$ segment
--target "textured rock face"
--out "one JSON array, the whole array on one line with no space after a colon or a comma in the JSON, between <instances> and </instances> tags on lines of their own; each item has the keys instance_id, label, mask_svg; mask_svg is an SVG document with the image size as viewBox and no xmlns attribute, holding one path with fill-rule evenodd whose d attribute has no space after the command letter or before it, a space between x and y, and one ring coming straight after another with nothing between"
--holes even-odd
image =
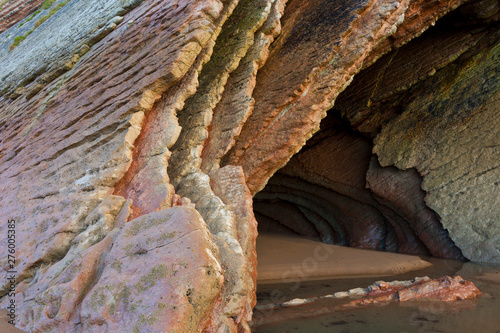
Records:
<instances>
[{"instance_id":1,"label":"textured rock face","mask_svg":"<svg viewBox=\"0 0 500 333\"><path fill-rule=\"evenodd\" d=\"M28 97L38 92L48 83L65 71L69 70L89 49L95 43L116 28L117 24L121 22L125 13L142 2L142 0L110 1L104 3L100 1L90 1L72 0L50 17L47 23L36 27L37 21L48 13L51 9L43 10L30 20L26 19L22 25L2 34L5 38L0 48L0 66L2 70L0 77L0 94L6 97L14 97L27 91ZM26 36L25 40L12 50L10 49L15 37L20 35ZM56 7L60 1L53 4L52 8ZM27 32L34 28L32 33Z\"/></svg>"},{"instance_id":2,"label":"textured rock face","mask_svg":"<svg viewBox=\"0 0 500 333\"><path fill-rule=\"evenodd\" d=\"M498 222L499 218L498 199L498 169L497 130L498 107L497 103L498 87L494 78L498 72L498 28L484 24L492 17L480 21L475 15L472 19L465 15L480 4L470 4L446 18L420 37L401 48L383 57L374 65L361 73L355 81L338 100L335 108L358 130L375 139L374 151L383 166L393 165L402 170L414 168L423 176L422 189L427 193L425 203L438 214L444 227L467 258L478 261L499 262Z\"/></svg>"},{"instance_id":3,"label":"textured rock face","mask_svg":"<svg viewBox=\"0 0 500 333\"><path fill-rule=\"evenodd\" d=\"M9 52L12 41L33 29L45 10L1 33L0 56L0 220L16 220L16 292L20 327L37 332L64 331L179 331L248 332L255 299L257 222L252 209L265 226L333 243L367 248L459 258L461 248L469 259L498 262L498 168L496 100L498 89L494 73L498 72L498 6L480 0L460 8L454 16L442 19L450 29L433 29L410 43L434 22L464 1L314 0L81 1L71 0ZM7 239L1 238L1 267L7 271ZM5 285L0 290L2 307L9 302ZM6 224L0 224L0 232L6 233ZM339 96L354 78L352 86ZM474 230L471 240L464 236Z\"/></svg>"},{"instance_id":4,"label":"textured rock face","mask_svg":"<svg viewBox=\"0 0 500 333\"><path fill-rule=\"evenodd\" d=\"M37 285L35 276L41 275L42 269L66 257L73 240L88 229L92 222L89 214L103 201L115 192L115 187L132 165L134 144L142 129L148 125L146 115L162 95L171 99L174 108L193 90L199 66L210 52L204 49L214 37L234 4L226 9L220 2L204 1L189 3L161 3L152 1L144 3L129 14L120 30L115 30L93 48L77 66L28 101L23 96L13 101L4 100L2 107L2 133L6 135L2 143L2 218L13 217L18 223L18 244L22 244L17 253L18 281L32 281L33 286ZM34 325L37 321L28 315L22 326ZM194 321L193 330L209 324ZM166 206L155 207L142 213L170 207L169 200ZM73 306L80 306L83 295L73 302ZM178 199L173 204L188 204L188 200ZM187 79L168 91L181 78ZM134 196L126 195L138 203L142 201ZM47 321L56 323L51 317L44 313ZM153 177L159 177L161 186L164 180L153 172ZM134 328L130 321L125 327ZM22 183L23 189L15 190ZM158 200L152 195L150 200ZM220 323L216 317L214 323Z\"/></svg>"},{"instance_id":5,"label":"textured rock face","mask_svg":"<svg viewBox=\"0 0 500 333\"><path fill-rule=\"evenodd\" d=\"M166 327L173 331L195 331L219 293L223 278L217 250L201 217L194 209L181 207L144 215L125 224L123 220L117 219L118 225L109 225L104 228L102 219L77 237L65 258L35 277L36 283L29 286L21 293L22 305L19 309L21 327L35 332L118 331L126 327L131 331L161 331Z\"/></svg>"},{"instance_id":6,"label":"textured rock face","mask_svg":"<svg viewBox=\"0 0 500 333\"><path fill-rule=\"evenodd\" d=\"M8 0L0 2L0 33L1 33L23 19L29 14L35 11L36 8L42 4L45 0Z\"/></svg>"},{"instance_id":7,"label":"textured rock face","mask_svg":"<svg viewBox=\"0 0 500 333\"><path fill-rule=\"evenodd\" d=\"M335 98L361 66L365 57L376 43L391 34L404 16L408 1L397 2L383 1L305 2L295 1L286 7L282 32L273 45L268 60L257 76L257 83L253 96L256 102L252 113L244 125L235 145L222 160L224 164L238 164L243 166L249 186L253 193L261 190L271 175L286 163L293 154L297 152L309 137L318 129L320 121L331 106ZM276 133L288 133L277 137Z\"/></svg>"},{"instance_id":8,"label":"textured rock face","mask_svg":"<svg viewBox=\"0 0 500 333\"><path fill-rule=\"evenodd\" d=\"M499 46L487 49L455 69L458 73L457 79L453 79L443 84L441 79L447 71L440 72L435 79L427 81L427 92L411 102L400 117L387 125L376 139L375 151L378 155L382 165L393 164L402 169L415 168L425 175L422 187L428 194L426 200L427 204L442 216L442 223L449 230L452 237L467 257L479 261L499 262L500 258L499 220L500 216L499 197L491 193L498 193L499 179L499 137L498 104L499 89L496 77L499 70ZM449 149L449 142L454 142L455 148ZM413 128L412 132L408 133L407 128ZM427 110L426 114L422 115L422 110ZM450 95L455 97L449 102Z\"/></svg>"},{"instance_id":9,"label":"textured rock face","mask_svg":"<svg viewBox=\"0 0 500 333\"><path fill-rule=\"evenodd\" d=\"M352 308L366 306L372 304L385 305L391 302L404 302L421 299L435 299L447 302L459 301L474 298L482 294L472 282L464 279L458 275L454 277L448 276L432 279L426 276L422 277L417 277L411 280L403 281L394 281L388 282L382 281L378 281L365 288L356 288L346 291L337 292L333 294L314 297L307 299L295 299L279 304L264 304L256 309L263 310L273 307L290 307L312 303L321 299L348 299L347 303L334 307L334 311L345 310Z\"/></svg>"}]
</instances>

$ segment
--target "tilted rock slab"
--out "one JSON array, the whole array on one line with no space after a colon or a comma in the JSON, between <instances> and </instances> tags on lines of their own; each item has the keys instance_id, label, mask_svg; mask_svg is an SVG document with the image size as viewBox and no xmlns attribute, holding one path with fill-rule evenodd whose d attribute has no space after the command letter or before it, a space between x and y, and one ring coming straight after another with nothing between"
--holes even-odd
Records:
<instances>
[{"instance_id":1,"label":"tilted rock slab","mask_svg":"<svg viewBox=\"0 0 500 333\"><path fill-rule=\"evenodd\" d=\"M236 3L225 9L222 3L215 1L200 1L192 3L167 3L147 1L126 16L126 22L100 42L70 71L28 101L23 96L13 101L3 100L1 125L6 136L2 143L2 218L14 218L17 222L18 244L22 244L17 253L19 282L30 281L36 287L38 279L44 279L45 268L68 256L73 240L92 224L85 218L100 203L115 192L115 187L126 174L132 163L134 143L141 132L145 117L162 94L187 74L202 51L222 24ZM210 325L218 325L220 318L215 317L212 324L200 313L205 321L193 320L193 330ZM52 318L50 313L42 312L48 322L42 327L57 327L63 323ZM20 327L32 327L42 320L28 315ZM77 308L85 295L80 295L72 304ZM176 320L183 322L181 312L173 312L179 314ZM123 323L122 330L133 323ZM15 188L22 184L19 193ZM143 325L151 325L150 320Z\"/></svg>"},{"instance_id":2,"label":"tilted rock slab","mask_svg":"<svg viewBox=\"0 0 500 333\"><path fill-rule=\"evenodd\" d=\"M4 31L23 19L29 14L31 13L45 1L43 0L10 0L5 3L1 6L0 13L0 33Z\"/></svg>"},{"instance_id":3,"label":"tilted rock slab","mask_svg":"<svg viewBox=\"0 0 500 333\"><path fill-rule=\"evenodd\" d=\"M16 97L22 93L28 92L28 96L32 96L63 72L69 69L88 51L90 47L109 33L122 21L123 17L131 8L140 4L143 0L109 1L104 2L97 0L86 1L78 0L71 0L47 20L45 24L35 27L36 22L42 17L49 14L50 10L43 10L29 21L24 21L22 27L14 27L1 35L11 35L0 43L0 66L2 70L0 76L0 96L8 97ZM11 51L10 48L15 36L26 35L26 39ZM32 33L27 36L29 29L34 29ZM52 5L53 8L62 0Z\"/></svg>"},{"instance_id":4,"label":"tilted rock slab","mask_svg":"<svg viewBox=\"0 0 500 333\"><path fill-rule=\"evenodd\" d=\"M9 53L5 42L0 49L0 94L0 220L16 219L18 327L37 332L178 331L248 332L255 299L256 264L255 241L257 233L251 198L298 151L317 129L336 98L368 60L374 61L373 51L405 21L405 13L410 7L410 0L279 1L205 0L102 2L72 0ZM30 27L31 21L3 32L14 38ZM321 204L318 211L303 210L326 229L333 227L322 222ZM0 241L2 268L7 271L6 238ZM2 307L8 303L5 285L0 291ZM408 40L426 29L426 22ZM0 224L0 232L6 233L6 224ZM301 187L300 183L290 182L290 187ZM434 8L442 8L443 2L437 1ZM379 52L389 52L391 45ZM66 35L65 43L57 42Z\"/></svg>"}]
</instances>

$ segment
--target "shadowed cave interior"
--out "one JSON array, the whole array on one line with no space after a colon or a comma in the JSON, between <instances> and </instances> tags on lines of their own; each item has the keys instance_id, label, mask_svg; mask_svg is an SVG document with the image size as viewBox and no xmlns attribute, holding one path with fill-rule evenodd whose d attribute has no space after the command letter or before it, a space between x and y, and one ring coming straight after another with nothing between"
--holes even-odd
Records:
<instances>
[{"instance_id":1,"label":"shadowed cave interior","mask_svg":"<svg viewBox=\"0 0 500 333\"><path fill-rule=\"evenodd\" d=\"M258 224L259 233L269 232L296 235L330 244L408 254L433 256L443 258L464 259L460 251L448 236L448 232L444 229L437 214L427 207L424 201L425 193L420 187L422 179L415 169L402 171L394 167L381 167L372 152L372 143L370 139L354 131L336 116L335 112L330 112L321 124L321 128L291 160L271 178L265 188L254 197L254 210Z\"/></svg>"},{"instance_id":2,"label":"shadowed cave interior","mask_svg":"<svg viewBox=\"0 0 500 333\"><path fill-rule=\"evenodd\" d=\"M321 123L320 129L291 160L271 178L264 189L254 196L254 207L259 233L277 233L295 235L330 244L416 255L465 260L460 250L450 238L440 222L440 218L424 201L426 194L421 188L422 178L416 169L400 170L395 167L381 167L376 156L372 152L374 138L379 134L384 125L402 113L411 102L420 96L432 96L434 88L429 83L433 76L451 77L455 69L498 39L498 23L494 23L498 14L491 16L483 14L475 1L457 9L444 17L433 27L409 43L386 54L356 75L352 83L339 95L334 106Z\"/></svg>"}]
</instances>

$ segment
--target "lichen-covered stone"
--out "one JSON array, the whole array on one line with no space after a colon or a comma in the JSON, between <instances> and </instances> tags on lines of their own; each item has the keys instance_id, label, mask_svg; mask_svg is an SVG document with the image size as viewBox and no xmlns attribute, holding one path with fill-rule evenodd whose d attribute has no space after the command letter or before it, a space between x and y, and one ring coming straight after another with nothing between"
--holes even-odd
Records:
<instances>
[{"instance_id":1,"label":"lichen-covered stone","mask_svg":"<svg viewBox=\"0 0 500 333\"><path fill-rule=\"evenodd\" d=\"M23 19L29 14L30 14L44 2L44 0L8 0L1 2L0 15L0 33L1 33Z\"/></svg>"},{"instance_id":2,"label":"lichen-covered stone","mask_svg":"<svg viewBox=\"0 0 500 333\"><path fill-rule=\"evenodd\" d=\"M494 261L499 232L494 226L494 208L479 223L469 223L496 203L495 135L495 102L497 86L488 72L496 70L498 6L490 6L489 0L475 0L444 20L458 29L432 31L419 43L401 47L463 1L459 0L418 1L372 0L313 1L293 0L147 0L107 1L57 0L51 17L27 35L50 9L36 12L0 34L0 220L16 219L17 290L20 315L19 327L38 332L63 331L191 331L248 332L255 296L257 218L264 218L272 228L348 245L433 255L448 254L450 244L439 224L438 214L458 246L466 248L466 256ZM361 105L370 100L374 108L342 107L329 113L342 122L343 131L333 134L329 116L317 136L312 137L339 95L361 69L374 63L368 84L383 76L389 81L372 95L362 89L366 69L359 77L360 95L350 95ZM417 169L421 174L371 165L371 139L377 135L375 151L383 165ZM407 103L384 114L376 102L393 101L407 95ZM429 60L415 71L406 71L404 64L419 64L419 59L403 60L417 51ZM484 243L476 253L460 232L469 233L471 228L478 234L471 238ZM382 183L388 173L388 185L402 180L404 200ZM0 25L19 20L29 10L20 8ZM465 212L463 192L480 208ZM11 4L36 5L32 0L12 0ZM27 37L10 51L14 39L21 36ZM466 83L470 88L477 98L466 98ZM255 217L252 197L269 182L269 186L255 197ZM464 112L466 103L472 103L474 112ZM422 175L427 196L419 190ZM286 223L278 210L288 209ZM1 267L7 269L6 256L1 255ZM0 239L1 252L6 248L6 238ZM6 234L6 224L0 224L0 233ZM290 160L290 165L270 177ZM5 306L8 298L1 297L0 305ZM473 77L487 80L480 85Z\"/></svg>"},{"instance_id":3,"label":"lichen-covered stone","mask_svg":"<svg viewBox=\"0 0 500 333\"><path fill-rule=\"evenodd\" d=\"M174 207L168 209L144 215L127 223L113 241L113 246L102 259L102 271L98 280L82 301L80 317L82 330L88 332L116 331L139 332L196 332L203 329L203 320L210 310L219 293L223 283L222 269L219 263L218 251L202 218L193 208Z\"/></svg>"},{"instance_id":4,"label":"lichen-covered stone","mask_svg":"<svg viewBox=\"0 0 500 333\"><path fill-rule=\"evenodd\" d=\"M409 102L400 116L389 123L376 138L374 150L382 165L394 165L401 169L416 168L424 177L422 187L428 194L425 200L428 206L440 215L443 226L449 230L451 237L467 258L478 261L500 262L500 232L499 228L500 210L498 191L499 181L499 136L498 97L500 91L496 74L499 70L499 44L494 44L473 57L460 61L449 69L444 69L413 91L414 98ZM493 41L497 39L495 31Z\"/></svg>"},{"instance_id":5,"label":"lichen-covered stone","mask_svg":"<svg viewBox=\"0 0 500 333\"><path fill-rule=\"evenodd\" d=\"M71 68L74 64L88 49L92 45L109 33L122 21L123 17L131 8L140 4L143 0L108 1L104 4L97 0L86 1L78 0L71 0L46 22L37 27L36 26L38 20L49 13L50 9L43 10L20 27L13 27L0 36L7 36L0 44L0 66L2 70L0 76L0 96L7 97L18 96L14 92L19 88L36 89L29 94L33 94L40 90L37 84L45 85L65 71ZM27 36L18 46L11 50L11 46L16 36ZM57 2L51 6L57 6ZM28 32L33 29L32 33Z\"/></svg>"}]
</instances>

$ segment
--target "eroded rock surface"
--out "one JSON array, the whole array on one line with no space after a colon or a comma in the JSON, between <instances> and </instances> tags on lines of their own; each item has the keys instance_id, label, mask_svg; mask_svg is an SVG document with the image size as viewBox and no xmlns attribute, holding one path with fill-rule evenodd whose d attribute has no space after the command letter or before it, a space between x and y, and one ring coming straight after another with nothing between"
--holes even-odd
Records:
<instances>
[{"instance_id":1,"label":"eroded rock surface","mask_svg":"<svg viewBox=\"0 0 500 333\"><path fill-rule=\"evenodd\" d=\"M16 289L20 315L18 326L35 332L68 331L180 331L248 332L255 299L257 218L276 228L327 242L367 248L459 258L461 248L467 258L495 262L498 258L498 221L497 123L498 7L485 0L473 1L458 9L455 17L440 19L458 29L432 30L413 41L441 17L465 1L353 0L334 1L266 0L70 1L29 34L50 8L18 21L31 10L23 9L1 24L19 21L0 35L0 220L16 220ZM5 237L0 243L2 269L7 270ZM8 303L5 285L0 291L2 307ZM355 93L347 91L335 100L354 78ZM10 51L16 37L27 37ZM0 232L6 234L6 224L0 224ZM471 242L483 244L474 249Z\"/></svg>"},{"instance_id":2,"label":"eroded rock surface","mask_svg":"<svg viewBox=\"0 0 500 333\"><path fill-rule=\"evenodd\" d=\"M0 96L9 98L16 97L22 93L28 92L28 96L34 95L63 72L71 68L89 49L94 44L112 31L123 19L123 15L127 13L131 8L140 4L143 0L112 1L102 2L97 0L91 1L71 0L46 21L37 28L36 25L38 20L49 13L50 9L43 10L20 27L14 27L3 33L6 37L0 45L0 66L2 70L0 77ZM20 35L27 37L18 46L11 50L11 46L15 37ZM52 7L56 7L59 2L53 4ZM34 28L32 33L27 32Z\"/></svg>"},{"instance_id":3,"label":"eroded rock surface","mask_svg":"<svg viewBox=\"0 0 500 333\"><path fill-rule=\"evenodd\" d=\"M438 216L424 204L425 192L421 190L422 179L415 170L402 171L392 167L382 168L372 155L372 144L370 140L355 132L348 130L332 111L322 122L321 128L289 162L271 178L265 188L255 196L254 206L261 231L289 232L330 243L370 249L376 249L409 254L431 255L444 258L463 259L461 252L454 244L441 224Z\"/></svg>"},{"instance_id":4,"label":"eroded rock surface","mask_svg":"<svg viewBox=\"0 0 500 333\"><path fill-rule=\"evenodd\" d=\"M309 298L296 298L285 302L261 304L256 306L256 321L252 323L257 328L262 325L274 324L303 317L311 317L325 315L337 312L350 311L375 306L381 307L397 302L403 307L411 307L423 310L426 306L432 310L432 305L441 302L441 309L445 309L450 312L458 312L469 309L474 309L477 304L477 298L481 293L473 282L464 279L458 275L454 277L446 276L434 279L427 277L417 277L411 280L386 282L378 281L365 288L360 287L345 291ZM272 312L273 316L265 315ZM297 306L301 306L300 310L296 309Z\"/></svg>"},{"instance_id":5,"label":"eroded rock surface","mask_svg":"<svg viewBox=\"0 0 500 333\"><path fill-rule=\"evenodd\" d=\"M23 19L28 15L35 11L45 0L7 0L1 2L0 13L0 33L1 33Z\"/></svg>"},{"instance_id":6,"label":"eroded rock surface","mask_svg":"<svg viewBox=\"0 0 500 333\"><path fill-rule=\"evenodd\" d=\"M499 262L500 258L499 220L500 213L498 190L500 174L498 157L499 131L498 102L499 90L497 76L500 69L499 64L498 30L494 30L485 37L487 41L482 45L485 49L473 57L460 59L455 65L440 71L434 77L415 87L414 96L403 109L403 114L385 126L375 140L374 152L378 155L382 165L394 165L401 169L416 168L424 177L422 189L427 192L426 203L442 217L441 222L466 257L478 261Z\"/></svg>"},{"instance_id":7,"label":"eroded rock surface","mask_svg":"<svg viewBox=\"0 0 500 333\"><path fill-rule=\"evenodd\" d=\"M223 159L223 164L237 164L243 166L252 194L262 189L270 176L287 162L293 154L297 152L318 128L320 121L332 105L335 98L360 68L366 55L377 42L390 35L403 18L408 1L395 2L387 1L300 2L295 1L286 6L283 19L282 32L273 44L267 61L257 76L257 83L253 95L256 101L253 111L243 127L241 133L233 147Z\"/></svg>"}]
</instances>

